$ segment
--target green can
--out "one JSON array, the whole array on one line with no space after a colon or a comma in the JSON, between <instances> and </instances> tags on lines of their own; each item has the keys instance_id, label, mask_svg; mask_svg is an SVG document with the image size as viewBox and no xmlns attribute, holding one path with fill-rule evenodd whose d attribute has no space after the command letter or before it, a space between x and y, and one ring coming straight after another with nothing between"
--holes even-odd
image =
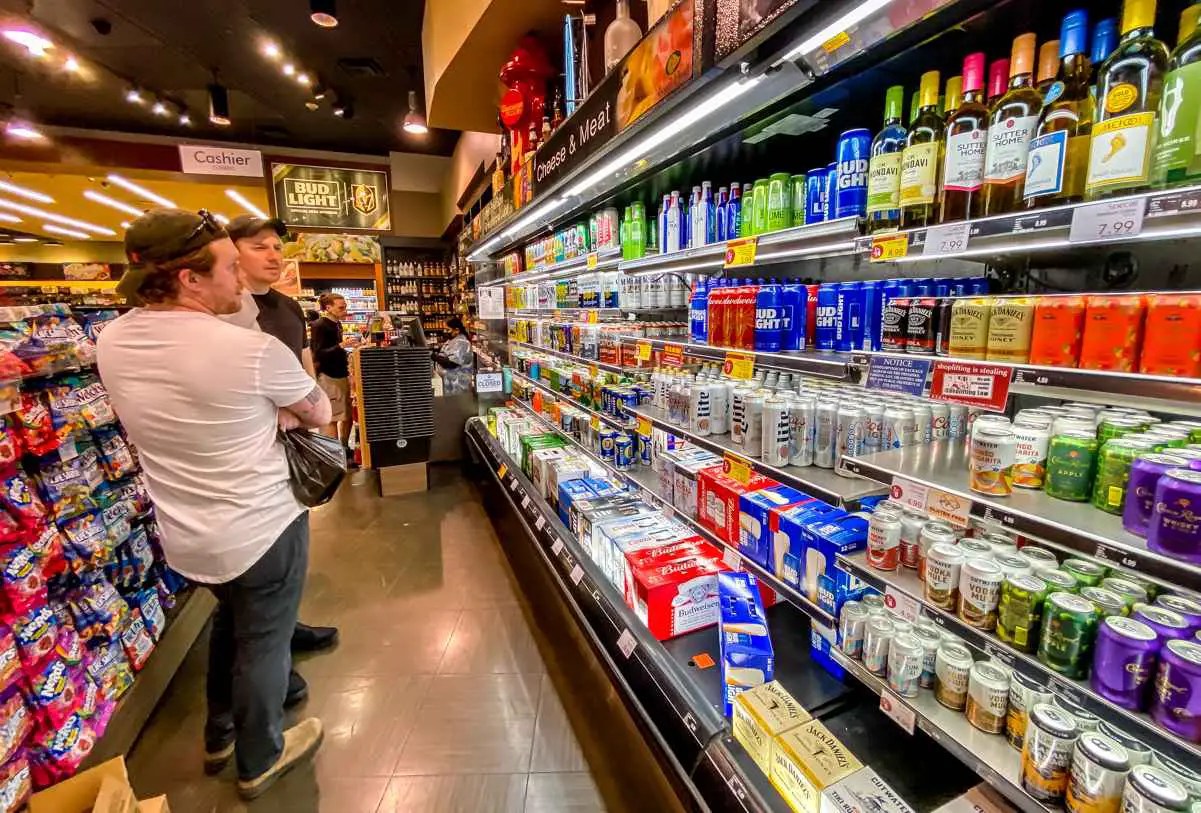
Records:
<instances>
[{"instance_id":1,"label":"green can","mask_svg":"<svg viewBox=\"0 0 1201 813\"><path fill-rule=\"evenodd\" d=\"M1097 632L1099 609L1092 601L1072 593L1054 592L1049 595L1046 600L1037 656L1039 660L1051 669L1070 678L1083 678L1087 673L1092 659L1091 654Z\"/></svg>"},{"instance_id":2,"label":"green can","mask_svg":"<svg viewBox=\"0 0 1201 813\"><path fill-rule=\"evenodd\" d=\"M1147 590L1140 584L1130 579L1118 576L1111 576L1101 581L1101 587L1114 593L1121 597L1126 607L1125 615L1129 615L1135 603L1150 603L1151 597Z\"/></svg>"},{"instance_id":3,"label":"green can","mask_svg":"<svg viewBox=\"0 0 1201 813\"><path fill-rule=\"evenodd\" d=\"M801 226L805 224L807 192L807 175L791 175L792 207L792 226Z\"/></svg>"},{"instance_id":4,"label":"green can","mask_svg":"<svg viewBox=\"0 0 1201 813\"><path fill-rule=\"evenodd\" d=\"M1101 582L1108 574L1107 568L1095 562L1086 559L1076 558L1071 558L1064 561L1061 566L1063 570L1076 579L1078 588L1089 586L1100 586Z\"/></svg>"},{"instance_id":5,"label":"green can","mask_svg":"<svg viewBox=\"0 0 1201 813\"><path fill-rule=\"evenodd\" d=\"M1085 587L1080 590L1081 596L1091 601L1098 607L1099 615L1098 624L1106 617L1118 615L1129 615L1129 608L1121 595L1104 587Z\"/></svg>"},{"instance_id":6,"label":"green can","mask_svg":"<svg viewBox=\"0 0 1201 813\"><path fill-rule=\"evenodd\" d=\"M1091 497L1092 506L1108 513L1120 515L1123 511L1127 484L1134 459L1140 454L1152 450L1152 443L1135 438L1116 437L1102 443L1098 456L1097 470Z\"/></svg>"},{"instance_id":7,"label":"green can","mask_svg":"<svg viewBox=\"0 0 1201 813\"><path fill-rule=\"evenodd\" d=\"M1201 443L1201 421L1173 421L1165 425L1175 428L1182 428L1188 430L1190 434L1189 443Z\"/></svg>"},{"instance_id":8,"label":"green can","mask_svg":"<svg viewBox=\"0 0 1201 813\"><path fill-rule=\"evenodd\" d=\"M1157 443L1162 443L1164 448L1185 448L1189 443L1189 434L1186 430L1176 429L1164 426L1159 426L1142 434L1142 438L1153 440Z\"/></svg>"},{"instance_id":9,"label":"green can","mask_svg":"<svg viewBox=\"0 0 1201 813\"><path fill-rule=\"evenodd\" d=\"M769 176L768 185L766 220L766 230L770 232L788 228L792 225L793 220L791 176L786 173L776 173Z\"/></svg>"},{"instance_id":10,"label":"green can","mask_svg":"<svg viewBox=\"0 0 1201 813\"><path fill-rule=\"evenodd\" d=\"M1162 453L1173 439L1170 437L1166 437L1149 431L1140 433L1123 436L1125 440L1133 439L1145 442L1151 444L1151 450L1156 453Z\"/></svg>"},{"instance_id":11,"label":"green can","mask_svg":"<svg viewBox=\"0 0 1201 813\"><path fill-rule=\"evenodd\" d=\"M767 218L769 183L768 179L758 179L754 181L752 198L753 202L752 233L747 236L754 236L765 233L767 229Z\"/></svg>"},{"instance_id":12,"label":"green can","mask_svg":"<svg viewBox=\"0 0 1201 813\"><path fill-rule=\"evenodd\" d=\"M1079 585L1075 577L1069 573L1056 567L1036 568L1033 574L1048 584L1048 592L1078 592Z\"/></svg>"},{"instance_id":13,"label":"green can","mask_svg":"<svg viewBox=\"0 0 1201 813\"><path fill-rule=\"evenodd\" d=\"M1002 583L996 630L998 637L1023 652L1033 652L1037 649L1038 634L1048 587L1044 580L1029 574L1009 576Z\"/></svg>"},{"instance_id":14,"label":"green can","mask_svg":"<svg viewBox=\"0 0 1201 813\"><path fill-rule=\"evenodd\" d=\"M1076 430L1067 430L1053 436L1049 442L1046 475L1044 489L1047 494L1058 499L1080 502L1089 501L1096 468L1099 444L1095 435L1089 432Z\"/></svg>"},{"instance_id":15,"label":"green can","mask_svg":"<svg viewBox=\"0 0 1201 813\"><path fill-rule=\"evenodd\" d=\"M1124 417L1115 417L1113 418L1103 418L1097 428L1097 439L1103 444L1111 439L1139 432L1145 428L1143 423L1135 419Z\"/></svg>"}]
</instances>

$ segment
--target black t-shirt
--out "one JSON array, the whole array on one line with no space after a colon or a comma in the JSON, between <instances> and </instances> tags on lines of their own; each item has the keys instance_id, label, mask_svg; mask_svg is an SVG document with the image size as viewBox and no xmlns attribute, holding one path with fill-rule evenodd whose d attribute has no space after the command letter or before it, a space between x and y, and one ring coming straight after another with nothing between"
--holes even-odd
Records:
<instances>
[{"instance_id":1,"label":"black t-shirt","mask_svg":"<svg viewBox=\"0 0 1201 813\"><path fill-rule=\"evenodd\" d=\"M312 353L316 371L331 378L340 379L348 377L348 358L346 352L341 346L343 332L341 323L323 315L312 324Z\"/></svg>"},{"instance_id":2,"label":"black t-shirt","mask_svg":"<svg viewBox=\"0 0 1201 813\"><path fill-rule=\"evenodd\" d=\"M306 323L303 311L297 302L279 291L272 289L264 294L251 294L259 310L257 321L262 332L272 335L285 344L296 356L300 361L303 349L309 345L306 330Z\"/></svg>"}]
</instances>

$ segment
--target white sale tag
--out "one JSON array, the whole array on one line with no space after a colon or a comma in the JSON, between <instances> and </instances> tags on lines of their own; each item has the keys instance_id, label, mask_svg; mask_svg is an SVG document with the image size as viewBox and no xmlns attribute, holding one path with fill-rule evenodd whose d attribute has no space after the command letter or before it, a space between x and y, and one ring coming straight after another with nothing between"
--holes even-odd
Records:
<instances>
[{"instance_id":1,"label":"white sale tag","mask_svg":"<svg viewBox=\"0 0 1201 813\"><path fill-rule=\"evenodd\" d=\"M737 571L741 570L742 566L742 557L738 552L730 548L726 548L724 552L723 559L724 564L732 570Z\"/></svg>"},{"instance_id":2,"label":"white sale tag","mask_svg":"<svg viewBox=\"0 0 1201 813\"><path fill-rule=\"evenodd\" d=\"M560 554L564 547L564 543L562 539L556 538L551 547L552 554L556 555L556 556Z\"/></svg>"},{"instance_id":3,"label":"white sale tag","mask_svg":"<svg viewBox=\"0 0 1201 813\"><path fill-rule=\"evenodd\" d=\"M927 229L923 251L923 256L932 256L959 253L966 250L969 241L971 222L961 222L931 227Z\"/></svg>"},{"instance_id":4,"label":"white sale tag","mask_svg":"<svg viewBox=\"0 0 1201 813\"><path fill-rule=\"evenodd\" d=\"M894 477L892 483L889 497L905 506L918 511L926 511L927 486L899 477Z\"/></svg>"},{"instance_id":5,"label":"white sale tag","mask_svg":"<svg viewBox=\"0 0 1201 813\"><path fill-rule=\"evenodd\" d=\"M540 516L537 519L535 524L536 530L540 531L546 526L546 521L544 517Z\"/></svg>"},{"instance_id":6,"label":"white sale tag","mask_svg":"<svg viewBox=\"0 0 1201 813\"><path fill-rule=\"evenodd\" d=\"M919 615L920 606L917 600L895 589L891 586L886 586L885 595L885 603L892 613L911 623L915 623Z\"/></svg>"},{"instance_id":7,"label":"white sale tag","mask_svg":"<svg viewBox=\"0 0 1201 813\"><path fill-rule=\"evenodd\" d=\"M517 489L518 483L514 477L510 482L510 487L511 491L515 491Z\"/></svg>"},{"instance_id":8,"label":"white sale tag","mask_svg":"<svg viewBox=\"0 0 1201 813\"><path fill-rule=\"evenodd\" d=\"M1069 236L1069 242L1092 242L1124 239L1135 236L1141 232L1146 205L1146 200L1141 198L1130 200L1106 201L1077 207L1073 212Z\"/></svg>"},{"instance_id":9,"label":"white sale tag","mask_svg":"<svg viewBox=\"0 0 1201 813\"><path fill-rule=\"evenodd\" d=\"M578 586L583 578L584 572L582 567L577 563L570 573L570 578L573 584Z\"/></svg>"},{"instance_id":10,"label":"white sale tag","mask_svg":"<svg viewBox=\"0 0 1201 813\"><path fill-rule=\"evenodd\" d=\"M910 735L914 733L916 718L916 712L887 689L882 689L880 697L880 709Z\"/></svg>"},{"instance_id":11,"label":"white sale tag","mask_svg":"<svg viewBox=\"0 0 1201 813\"><path fill-rule=\"evenodd\" d=\"M631 655L637 645L637 641L631 632L626 628L620 635L617 640L617 644L624 657L628 659Z\"/></svg>"},{"instance_id":12,"label":"white sale tag","mask_svg":"<svg viewBox=\"0 0 1201 813\"><path fill-rule=\"evenodd\" d=\"M522 500L521 505L523 509L527 509L531 502L529 496L524 496Z\"/></svg>"}]
</instances>

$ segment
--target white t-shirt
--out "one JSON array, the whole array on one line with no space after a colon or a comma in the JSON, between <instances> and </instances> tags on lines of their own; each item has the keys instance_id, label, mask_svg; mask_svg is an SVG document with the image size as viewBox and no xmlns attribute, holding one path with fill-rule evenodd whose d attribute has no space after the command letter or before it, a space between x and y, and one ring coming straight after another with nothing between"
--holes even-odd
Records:
<instances>
[{"instance_id":1,"label":"white t-shirt","mask_svg":"<svg viewBox=\"0 0 1201 813\"><path fill-rule=\"evenodd\" d=\"M288 466L282 446L276 440L277 408L301 401L316 385L283 343L268 334L247 330L199 312L134 309L111 323L98 339L98 367L112 402L140 456L160 526L164 553L172 568L198 582L219 583L238 577L258 561L290 523L304 510L290 491Z\"/></svg>"}]
</instances>

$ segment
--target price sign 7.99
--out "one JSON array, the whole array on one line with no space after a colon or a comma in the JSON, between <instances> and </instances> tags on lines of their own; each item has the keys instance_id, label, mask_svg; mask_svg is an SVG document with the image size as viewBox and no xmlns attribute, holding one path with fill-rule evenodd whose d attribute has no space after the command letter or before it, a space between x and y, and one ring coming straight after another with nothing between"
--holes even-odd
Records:
<instances>
[{"instance_id":1,"label":"price sign 7.99","mask_svg":"<svg viewBox=\"0 0 1201 813\"><path fill-rule=\"evenodd\" d=\"M1107 201L1078 207L1073 213L1069 236L1069 242L1093 242L1125 239L1136 236L1141 232L1146 204L1145 198L1138 198L1131 200Z\"/></svg>"}]
</instances>

